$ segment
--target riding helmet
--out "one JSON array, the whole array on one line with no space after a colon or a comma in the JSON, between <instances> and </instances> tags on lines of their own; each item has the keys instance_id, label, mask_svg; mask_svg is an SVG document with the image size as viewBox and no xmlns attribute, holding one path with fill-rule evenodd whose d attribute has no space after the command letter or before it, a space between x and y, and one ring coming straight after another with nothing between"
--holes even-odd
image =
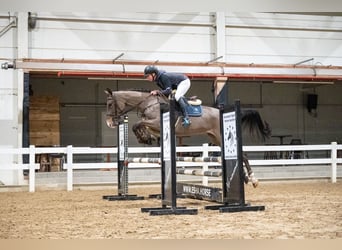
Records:
<instances>
[{"instance_id":1,"label":"riding helmet","mask_svg":"<svg viewBox=\"0 0 342 250\"><path fill-rule=\"evenodd\" d=\"M144 77L146 77L150 74L154 73L157 74L158 72L158 68L152 65L149 65L145 67L144 72Z\"/></svg>"}]
</instances>

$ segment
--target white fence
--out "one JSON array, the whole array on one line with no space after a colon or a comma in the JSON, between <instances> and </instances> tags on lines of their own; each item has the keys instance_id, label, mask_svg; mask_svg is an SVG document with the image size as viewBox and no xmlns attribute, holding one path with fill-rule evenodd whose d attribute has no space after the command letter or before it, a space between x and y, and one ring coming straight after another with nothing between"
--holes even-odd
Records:
<instances>
[{"instance_id":1,"label":"white fence","mask_svg":"<svg viewBox=\"0 0 342 250\"><path fill-rule=\"evenodd\" d=\"M73 189L73 170L80 169L90 169L113 168L117 168L117 162L74 163L74 155L107 154L117 154L117 147L98 148L66 146L68 147L39 147L31 146L28 148L0 148L0 155L7 155L16 156L21 160L23 155L29 155L29 164L17 163L1 164L0 170L29 170L29 192L35 192L35 172L40 168L40 164L35 162L36 155L41 154L58 154L66 156L66 161L63 167L67 172L67 190L70 191ZM320 145L300 145L244 146L242 150L246 153L260 152L262 153L269 152L286 152L301 151L305 152L320 151L327 152L326 157L314 158L290 159L254 159L249 157L250 166L295 165L331 165L331 182L335 184L337 177L337 165L342 163L342 158L338 157L337 151L342 149L342 145L332 141L332 144ZM182 153L199 153L204 157L214 152L221 152L220 147L214 146L208 146L208 143L201 146L197 146L177 147L177 152ZM131 147L127 149L129 154L160 154L160 147ZM186 162L182 163L177 163L177 166L197 166L201 165L205 171L211 165L217 165L217 163L207 163ZM129 168L140 167L136 164L131 164ZM160 166L151 164L150 167L158 167ZM203 177L203 182L207 182L206 177Z\"/></svg>"}]
</instances>

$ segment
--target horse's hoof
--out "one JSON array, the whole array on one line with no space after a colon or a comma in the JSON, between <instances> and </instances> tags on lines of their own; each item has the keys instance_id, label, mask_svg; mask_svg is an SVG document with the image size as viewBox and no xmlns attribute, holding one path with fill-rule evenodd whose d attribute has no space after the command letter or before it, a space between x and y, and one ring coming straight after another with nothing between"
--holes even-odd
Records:
<instances>
[{"instance_id":1,"label":"horse's hoof","mask_svg":"<svg viewBox=\"0 0 342 250\"><path fill-rule=\"evenodd\" d=\"M252 183L254 188L256 188L258 185L259 184L258 181L255 181Z\"/></svg>"}]
</instances>

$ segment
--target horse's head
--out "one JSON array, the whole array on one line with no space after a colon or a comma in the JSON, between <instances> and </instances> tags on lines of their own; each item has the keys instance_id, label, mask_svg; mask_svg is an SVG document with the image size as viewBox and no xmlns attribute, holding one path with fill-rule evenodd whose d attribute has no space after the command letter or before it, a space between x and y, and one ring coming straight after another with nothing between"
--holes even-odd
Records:
<instances>
[{"instance_id":1,"label":"horse's head","mask_svg":"<svg viewBox=\"0 0 342 250\"><path fill-rule=\"evenodd\" d=\"M150 91L146 92L130 90L117 91L113 91L108 88L104 91L107 95L106 109L107 107L106 116L106 122L109 128L115 128L120 123L121 117L136 108L139 113L146 119L153 119L158 118L159 114L159 103L160 98L152 95L150 95Z\"/></svg>"},{"instance_id":2,"label":"horse's head","mask_svg":"<svg viewBox=\"0 0 342 250\"><path fill-rule=\"evenodd\" d=\"M106 110L107 108L106 115L106 123L109 128L114 128L119 125L119 120L120 116L118 114L114 96L113 97L113 93L111 89L107 88L105 91L106 95L107 93Z\"/></svg>"}]
</instances>

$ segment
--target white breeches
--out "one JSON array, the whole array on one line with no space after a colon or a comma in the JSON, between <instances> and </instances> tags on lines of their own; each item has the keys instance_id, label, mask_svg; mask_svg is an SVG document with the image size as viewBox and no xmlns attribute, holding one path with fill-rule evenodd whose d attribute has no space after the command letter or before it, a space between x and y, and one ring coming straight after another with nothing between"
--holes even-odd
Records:
<instances>
[{"instance_id":1,"label":"white breeches","mask_svg":"<svg viewBox=\"0 0 342 250\"><path fill-rule=\"evenodd\" d=\"M183 81L178 85L175 95L175 99L178 103L178 100L181 98L179 97L185 96L186 93L189 89L191 85L190 79L187 79Z\"/></svg>"}]
</instances>

